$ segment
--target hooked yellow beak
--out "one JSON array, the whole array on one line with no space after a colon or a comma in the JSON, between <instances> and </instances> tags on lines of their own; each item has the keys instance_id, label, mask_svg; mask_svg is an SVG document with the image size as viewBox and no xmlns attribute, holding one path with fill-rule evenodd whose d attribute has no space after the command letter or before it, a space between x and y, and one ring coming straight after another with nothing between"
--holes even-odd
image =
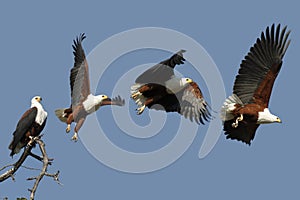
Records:
<instances>
[{"instance_id":1,"label":"hooked yellow beak","mask_svg":"<svg viewBox=\"0 0 300 200\"><path fill-rule=\"evenodd\" d=\"M281 123L282 123L281 119L279 118L277 118L276 122Z\"/></svg>"}]
</instances>

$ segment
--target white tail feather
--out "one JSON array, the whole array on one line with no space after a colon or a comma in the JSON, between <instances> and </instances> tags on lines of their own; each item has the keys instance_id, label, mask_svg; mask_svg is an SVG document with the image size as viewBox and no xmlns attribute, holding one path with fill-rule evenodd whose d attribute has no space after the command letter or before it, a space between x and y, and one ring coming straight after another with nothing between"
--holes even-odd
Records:
<instances>
[{"instance_id":1,"label":"white tail feather","mask_svg":"<svg viewBox=\"0 0 300 200\"><path fill-rule=\"evenodd\" d=\"M64 111L67 109L65 108L61 109L59 109L55 110L55 114L58 118L59 120L65 123L67 123L67 117L64 116L66 116Z\"/></svg>"},{"instance_id":2,"label":"white tail feather","mask_svg":"<svg viewBox=\"0 0 300 200\"><path fill-rule=\"evenodd\" d=\"M223 122L226 121L230 120L234 118L234 114L233 116L232 111L236 108L235 105L238 104L243 106L243 104L242 102L236 94L233 94L227 98L224 103L221 109L221 111L220 116Z\"/></svg>"}]
</instances>

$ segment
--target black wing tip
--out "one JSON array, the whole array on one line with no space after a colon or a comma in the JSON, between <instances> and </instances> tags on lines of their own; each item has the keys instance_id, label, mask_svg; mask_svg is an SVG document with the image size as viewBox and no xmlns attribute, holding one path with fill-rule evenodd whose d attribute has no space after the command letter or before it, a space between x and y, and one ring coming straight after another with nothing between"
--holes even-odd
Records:
<instances>
[{"instance_id":1,"label":"black wing tip","mask_svg":"<svg viewBox=\"0 0 300 200\"><path fill-rule=\"evenodd\" d=\"M205 109L201 110L201 114L199 118L200 118L201 125L202 123L204 126L205 122L203 120L203 119L207 122L208 122L212 121L215 117L210 113L213 112L214 112L208 104L206 103Z\"/></svg>"},{"instance_id":2,"label":"black wing tip","mask_svg":"<svg viewBox=\"0 0 300 200\"><path fill-rule=\"evenodd\" d=\"M284 45L287 43L281 43L283 39L287 40L288 37L291 31L291 30L286 31L287 29L287 25L286 25L282 28L281 29L281 24L279 23L276 25L274 22L271 26L267 26L265 30L266 31L262 31L261 34L260 38L257 38L256 43L267 42L273 42L273 44L279 43L278 44L276 44L280 46L277 46L279 49L281 44L282 45L286 46L287 49L288 45ZM269 40L274 40L272 41L267 41ZM282 38L279 38L280 37Z\"/></svg>"},{"instance_id":3,"label":"black wing tip","mask_svg":"<svg viewBox=\"0 0 300 200\"><path fill-rule=\"evenodd\" d=\"M185 58L183 57L183 53L184 53L187 51L182 49L180 50L174 54L168 59L164 61L160 62L162 63L172 68L173 68L177 65L184 64Z\"/></svg>"},{"instance_id":4,"label":"black wing tip","mask_svg":"<svg viewBox=\"0 0 300 200\"><path fill-rule=\"evenodd\" d=\"M76 39L73 40L72 49L73 47L74 62L75 64L73 65L76 65L76 63L80 64L84 61L85 57L85 54L82 46L82 42L86 37L85 33L83 33L79 34L76 38Z\"/></svg>"},{"instance_id":5,"label":"black wing tip","mask_svg":"<svg viewBox=\"0 0 300 200\"><path fill-rule=\"evenodd\" d=\"M276 25L274 22L271 26L267 26L265 33L266 37L270 38L274 41L270 41L272 42L276 44L277 44L277 48L286 49L288 48L290 42L290 38L287 42L288 37L291 32L291 30L286 31L288 26L286 25L282 28L281 29L281 24L279 23ZM264 33L265 32L262 32L262 36ZM280 38L277 37L281 36L280 37ZM282 57L284 55L283 53ZM284 51L283 52L284 54Z\"/></svg>"},{"instance_id":6,"label":"black wing tip","mask_svg":"<svg viewBox=\"0 0 300 200\"><path fill-rule=\"evenodd\" d=\"M114 105L123 106L125 105L125 99L121 98L121 96L119 95L115 97L111 100L116 104Z\"/></svg>"},{"instance_id":7,"label":"black wing tip","mask_svg":"<svg viewBox=\"0 0 300 200\"><path fill-rule=\"evenodd\" d=\"M83 41L86 37L85 33L80 33L76 38L76 42L78 43Z\"/></svg>"},{"instance_id":8,"label":"black wing tip","mask_svg":"<svg viewBox=\"0 0 300 200\"><path fill-rule=\"evenodd\" d=\"M224 134L226 135L226 139L229 139L235 141L233 140L240 142L241 142L249 146L251 146L251 139L250 141L241 139L242 138L235 137L230 134L230 132L225 132Z\"/></svg>"},{"instance_id":9,"label":"black wing tip","mask_svg":"<svg viewBox=\"0 0 300 200\"><path fill-rule=\"evenodd\" d=\"M73 40L73 45L72 46L74 51L76 51L76 49L77 49L79 45L81 45L82 42L86 37L85 33L81 33L76 37L77 38Z\"/></svg>"},{"instance_id":10,"label":"black wing tip","mask_svg":"<svg viewBox=\"0 0 300 200\"><path fill-rule=\"evenodd\" d=\"M269 29L271 30L271 34L274 30L274 33L279 32L280 32L281 29L281 32L285 32L287 30L288 26L286 25L282 27L284 28L281 28L281 24L279 22L276 26L276 23L271 24L273 25L267 27L266 30ZM292 30L288 30L288 32L287 33L291 31Z\"/></svg>"},{"instance_id":11,"label":"black wing tip","mask_svg":"<svg viewBox=\"0 0 300 200\"><path fill-rule=\"evenodd\" d=\"M200 110L199 111L199 115L198 119L195 115L194 117L191 115L187 115L187 113L184 113L183 115L187 120L188 118L191 122L195 121L198 125L205 125L206 121L208 123L214 119L215 119L215 116L210 113L213 112L217 112L213 110L212 109L205 101L204 108Z\"/></svg>"}]
</instances>

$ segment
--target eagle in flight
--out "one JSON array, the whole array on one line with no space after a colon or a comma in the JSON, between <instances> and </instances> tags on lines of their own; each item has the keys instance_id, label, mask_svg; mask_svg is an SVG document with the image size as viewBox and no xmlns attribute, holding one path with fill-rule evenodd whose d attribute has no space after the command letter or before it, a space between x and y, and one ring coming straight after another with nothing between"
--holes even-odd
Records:
<instances>
[{"instance_id":1,"label":"eagle in flight","mask_svg":"<svg viewBox=\"0 0 300 200\"><path fill-rule=\"evenodd\" d=\"M270 27L267 27L265 32L261 32L261 37L257 39L255 44L251 47L249 52L245 57L241 64L233 86L233 93L224 103L221 109L221 117L224 123L224 130L227 139L232 139L240 141L250 145L252 140L254 139L255 133L260 124L274 123L275 122L280 123L281 121L279 117L271 113L268 107L270 97L274 82L281 68L283 62L283 58L290 43L288 37L291 31L287 31L286 25L281 31L280 24L276 26L274 24Z\"/></svg>"},{"instance_id":2,"label":"eagle in flight","mask_svg":"<svg viewBox=\"0 0 300 200\"><path fill-rule=\"evenodd\" d=\"M137 114L141 114L147 106L149 109L162 110L168 112L177 112L185 117L199 124L204 124L204 121L209 121L211 118L210 107L205 100L199 87L191 78L182 78L175 76L174 71L175 66L178 65L183 64L185 60L183 56L185 50L181 50L169 58L155 65L147 70L139 76L131 87L131 97L138 106L137 110Z\"/></svg>"},{"instance_id":3,"label":"eagle in flight","mask_svg":"<svg viewBox=\"0 0 300 200\"><path fill-rule=\"evenodd\" d=\"M74 129L74 134L72 140L76 142L78 139L78 132L82 126L87 116L92 113L98 110L101 106L110 105L115 105L122 106L125 104L125 100L118 96L112 99L107 96L103 94L94 96L96 95L91 94L90 87L89 73L89 69L84 50L83 51L82 42L86 37L84 33L83 33L73 41L73 45L74 65L71 71L70 76L71 98L71 104L69 108L57 109L55 113L59 120L67 124L66 133L70 132L71 128L71 123L73 122L77 123Z\"/></svg>"}]
</instances>

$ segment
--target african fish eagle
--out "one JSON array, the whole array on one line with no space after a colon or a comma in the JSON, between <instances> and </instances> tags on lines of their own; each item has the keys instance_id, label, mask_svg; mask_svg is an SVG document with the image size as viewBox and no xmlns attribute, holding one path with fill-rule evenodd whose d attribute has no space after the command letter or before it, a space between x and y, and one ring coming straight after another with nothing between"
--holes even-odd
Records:
<instances>
[{"instance_id":1,"label":"african fish eagle","mask_svg":"<svg viewBox=\"0 0 300 200\"><path fill-rule=\"evenodd\" d=\"M137 114L141 114L147 106L150 109L163 110L167 112L177 112L187 118L199 124L204 124L204 120L208 121L212 118L209 109L210 107L204 99L201 91L198 85L189 78L180 78L174 75L174 67L177 65L183 64L185 60L183 57L185 50L181 50L169 58L155 65L147 70L139 76L131 87L131 97L138 106L137 110Z\"/></svg>"},{"instance_id":2,"label":"african fish eagle","mask_svg":"<svg viewBox=\"0 0 300 200\"><path fill-rule=\"evenodd\" d=\"M31 108L26 111L18 122L15 130L13 133L13 139L10 144L9 148L11 151L10 156L14 156L12 155L19 153L21 149L27 145L30 140L30 137L35 137L39 135L44 128L46 123L47 117L47 113L43 108L42 104L41 103L42 99L40 96L36 96L32 98L31 103Z\"/></svg>"},{"instance_id":3,"label":"african fish eagle","mask_svg":"<svg viewBox=\"0 0 300 200\"><path fill-rule=\"evenodd\" d=\"M287 39L291 31L286 31L287 27L285 26L281 31L280 24L276 26L273 24L271 28L267 27L265 33L261 32L261 37L257 39L255 44L250 49L250 51L241 63L240 68L233 87L233 93L224 103L221 110L221 117L224 123L224 129L226 138L238 140L250 145L252 140L254 139L255 133L260 124L274 123L275 122L279 123L281 122L280 118L271 113L268 107L270 97L274 82L282 66L282 60L291 41Z\"/></svg>"},{"instance_id":4,"label":"african fish eagle","mask_svg":"<svg viewBox=\"0 0 300 200\"><path fill-rule=\"evenodd\" d=\"M78 132L85 120L88 115L98 110L101 106L108 105L115 105L122 106L125 104L125 100L118 96L112 99L108 98L108 96L102 94L94 96L96 95L91 94L90 89L89 73L88 64L86 60L85 53L82 46L82 42L86 37L84 33L83 33L73 41L73 45L74 65L71 71L70 76L71 98L71 105L69 108L57 109L55 113L59 120L67 124L66 133L70 132L71 128L71 123L73 122L77 123L74 129L74 134L72 140L76 142L78 139Z\"/></svg>"}]
</instances>

